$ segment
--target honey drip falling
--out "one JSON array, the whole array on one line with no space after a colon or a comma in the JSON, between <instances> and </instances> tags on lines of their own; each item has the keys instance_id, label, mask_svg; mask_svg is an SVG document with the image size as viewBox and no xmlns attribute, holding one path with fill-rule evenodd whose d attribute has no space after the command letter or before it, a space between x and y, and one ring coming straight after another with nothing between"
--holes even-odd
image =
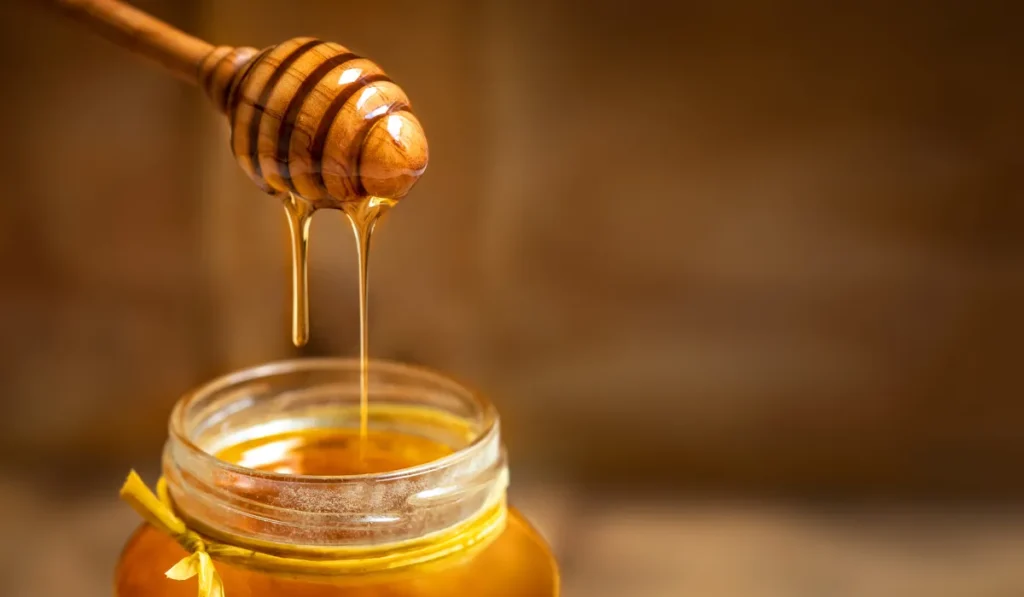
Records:
<instances>
[{"instance_id":1,"label":"honey drip falling","mask_svg":"<svg viewBox=\"0 0 1024 597\"><path fill-rule=\"evenodd\" d=\"M315 209L312 204L290 193L284 203L290 232L292 261L292 340L296 347L303 347L309 340L308 290L308 251L310 223Z\"/></svg>"},{"instance_id":2,"label":"honey drip falling","mask_svg":"<svg viewBox=\"0 0 1024 597\"><path fill-rule=\"evenodd\" d=\"M369 341L368 318L368 276L369 254L372 234L379 219L396 201L377 197L367 197L359 200L343 203L341 209L349 220L356 242L358 265L359 317L360 325L360 454L363 454L368 432L369 408ZM292 193L283 201L290 232L292 260L292 338L296 348L305 345L309 338L308 289L308 256L310 223L317 207Z\"/></svg>"},{"instance_id":3,"label":"honey drip falling","mask_svg":"<svg viewBox=\"0 0 1024 597\"><path fill-rule=\"evenodd\" d=\"M381 215L393 205L393 201L376 197L370 197L363 200L344 204L344 211L351 224L357 244L360 335L360 456L364 454L368 429L369 403L369 385L368 298L368 270L371 236Z\"/></svg>"}]
</instances>

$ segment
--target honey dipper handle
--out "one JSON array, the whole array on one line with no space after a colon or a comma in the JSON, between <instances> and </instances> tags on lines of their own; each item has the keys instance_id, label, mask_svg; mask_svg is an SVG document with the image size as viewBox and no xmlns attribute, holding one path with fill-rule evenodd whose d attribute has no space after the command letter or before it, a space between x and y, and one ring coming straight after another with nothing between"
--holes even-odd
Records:
<instances>
[{"instance_id":1,"label":"honey dipper handle","mask_svg":"<svg viewBox=\"0 0 1024 597\"><path fill-rule=\"evenodd\" d=\"M144 56L162 65L178 77L193 84L198 82L202 61L215 49L211 44L183 32L154 17L131 6L116 0L55 0L56 4L71 16L84 23L109 40L133 52Z\"/></svg>"}]
</instances>

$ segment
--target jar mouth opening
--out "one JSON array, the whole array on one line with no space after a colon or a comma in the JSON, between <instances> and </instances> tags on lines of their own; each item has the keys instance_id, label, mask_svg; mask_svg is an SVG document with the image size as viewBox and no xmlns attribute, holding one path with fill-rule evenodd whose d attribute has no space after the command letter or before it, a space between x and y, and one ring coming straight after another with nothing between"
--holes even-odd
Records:
<instances>
[{"instance_id":1,"label":"jar mouth opening","mask_svg":"<svg viewBox=\"0 0 1024 597\"><path fill-rule=\"evenodd\" d=\"M193 435L193 409L196 405L233 387L281 375L303 373L359 372L360 364L357 358L299 358L275 361L231 372L210 381L184 395L175 405L169 420L169 432L171 439L197 459L223 470L269 481L308 484L368 481L386 481L418 476L447 467L472 455L480 445L494 440L498 432L498 418L496 409L490 401L461 382L430 368L381 359L370 359L369 374L405 375L419 382L433 383L454 393L474 411L475 425L471 436L450 453L424 463L382 472L323 475L270 471L249 467L222 459L196 442ZM369 396L369 409L372 414L374 407L374 395L372 384Z\"/></svg>"}]
</instances>

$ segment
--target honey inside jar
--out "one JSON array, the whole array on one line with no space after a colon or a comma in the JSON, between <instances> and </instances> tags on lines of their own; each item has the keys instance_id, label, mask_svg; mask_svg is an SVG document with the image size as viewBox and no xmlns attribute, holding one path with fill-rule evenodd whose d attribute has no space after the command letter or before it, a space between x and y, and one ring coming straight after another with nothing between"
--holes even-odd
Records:
<instances>
[{"instance_id":1,"label":"honey inside jar","mask_svg":"<svg viewBox=\"0 0 1024 597\"><path fill-rule=\"evenodd\" d=\"M276 473L306 475L348 475L384 473L428 463L452 453L450 446L426 438L392 431L371 431L363 439L358 430L344 429L309 429L289 432L245 441L229 447L216 454L219 459L251 469Z\"/></svg>"}]
</instances>

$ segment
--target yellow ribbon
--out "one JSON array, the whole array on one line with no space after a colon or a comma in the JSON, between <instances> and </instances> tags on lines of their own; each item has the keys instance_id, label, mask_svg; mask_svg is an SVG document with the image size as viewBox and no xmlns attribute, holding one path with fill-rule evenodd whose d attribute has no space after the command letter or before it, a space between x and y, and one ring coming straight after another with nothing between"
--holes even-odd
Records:
<instances>
[{"instance_id":1,"label":"yellow ribbon","mask_svg":"<svg viewBox=\"0 0 1024 597\"><path fill-rule=\"evenodd\" d=\"M132 469L120 492L120 496L141 516L150 524L173 538L190 554L178 562L165 573L167 577L177 581L186 580L198 575L198 597L225 597L223 583L213 564L210 552L231 547L209 543L192 530L176 515L163 478L158 481L156 495L146 486L136 472Z\"/></svg>"},{"instance_id":2,"label":"yellow ribbon","mask_svg":"<svg viewBox=\"0 0 1024 597\"><path fill-rule=\"evenodd\" d=\"M374 563L369 566L365 558L352 558L355 554L370 556L371 552L364 548L282 546L251 540L252 549L214 541L195 532L176 514L164 478L158 481L155 495L132 469L119 494L145 521L174 539L190 554L178 562L165 573L167 577L179 581L198 576L198 597L225 597L223 583L214 566L213 558L268 573L299 577L390 570L446 559L458 553L468 558L489 544L504 528L506 517L503 485L500 499L480 517L436 535L402 542L379 548L380 553L372 553ZM241 537L231 539L242 544Z\"/></svg>"}]
</instances>

